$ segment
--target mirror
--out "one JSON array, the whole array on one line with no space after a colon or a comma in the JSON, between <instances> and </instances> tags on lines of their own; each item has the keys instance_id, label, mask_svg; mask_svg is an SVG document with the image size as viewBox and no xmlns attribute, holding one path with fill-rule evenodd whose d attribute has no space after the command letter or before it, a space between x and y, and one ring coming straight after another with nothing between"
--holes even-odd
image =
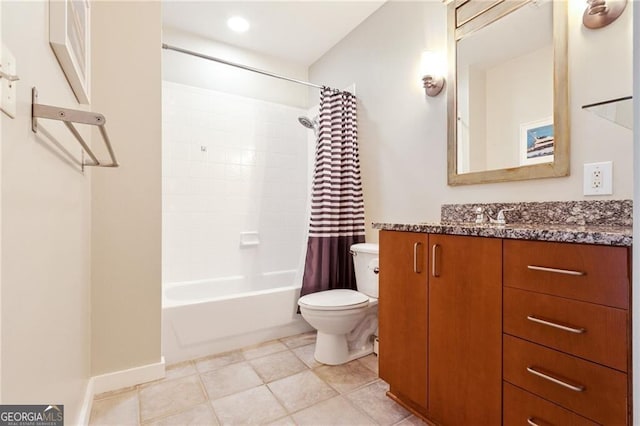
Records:
<instances>
[{"instance_id":1,"label":"mirror","mask_svg":"<svg viewBox=\"0 0 640 426\"><path fill-rule=\"evenodd\" d=\"M449 56L451 64L448 95L448 184L453 185L471 184L565 176L569 174L569 143L567 61L567 2L508 0L459 0L449 4Z\"/></svg>"}]
</instances>

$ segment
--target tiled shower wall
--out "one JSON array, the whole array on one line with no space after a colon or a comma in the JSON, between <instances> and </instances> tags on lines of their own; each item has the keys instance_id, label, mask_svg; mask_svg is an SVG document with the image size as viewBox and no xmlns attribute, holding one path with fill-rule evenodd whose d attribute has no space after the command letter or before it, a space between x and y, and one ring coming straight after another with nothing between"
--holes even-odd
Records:
<instances>
[{"instance_id":1,"label":"tiled shower wall","mask_svg":"<svg viewBox=\"0 0 640 426\"><path fill-rule=\"evenodd\" d=\"M309 156L314 147L308 143L309 131L298 123L297 117L307 113L302 109L164 81L163 86L163 137L162 144L163 166L163 261L163 282L168 283L236 276L256 277L264 273L299 269L306 241ZM258 232L259 245L241 246L241 232Z\"/></svg>"}]
</instances>

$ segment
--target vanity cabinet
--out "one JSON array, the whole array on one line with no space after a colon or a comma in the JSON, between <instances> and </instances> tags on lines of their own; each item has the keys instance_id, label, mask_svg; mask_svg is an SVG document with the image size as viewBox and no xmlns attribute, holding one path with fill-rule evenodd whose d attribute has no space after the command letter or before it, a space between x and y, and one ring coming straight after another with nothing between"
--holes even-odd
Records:
<instances>
[{"instance_id":1,"label":"vanity cabinet","mask_svg":"<svg viewBox=\"0 0 640 426\"><path fill-rule=\"evenodd\" d=\"M631 424L630 279L630 248L623 247L393 231L383 230L380 234L379 357L380 377L390 384L389 396L433 424L446 425L627 425Z\"/></svg>"},{"instance_id":2,"label":"vanity cabinet","mask_svg":"<svg viewBox=\"0 0 640 426\"><path fill-rule=\"evenodd\" d=\"M629 342L630 336L629 315L630 270L628 248L578 244L509 240L504 240L504 347L504 424L593 424L625 425L629 423L630 367ZM567 412L572 413L572 421L568 422Z\"/></svg>"},{"instance_id":3,"label":"vanity cabinet","mask_svg":"<svg viewBox=\"0 0 640 426\"><path fill-rule=\"evenodd\" d=\"M379 239L380 246L379 261L379 303L378 307L379 323L379 376L390 385L390 396L422 416L426 416L427 398L427 343L428 299L427 274L429 265L427 253L428 235L420 233L381 231Z\"/></svg>"},{"instance_id":4,"label":"vanity cabinet","mask_svg":"<svg viewBox=\"0 0 640 426\"><path fill-rule=\"evenodd\" d=\"M428 418L439 425L499 425L501 420L502 354L501 347L502 331L502 242L498 239L475 237L429 234L429 245L432 264L429 276L428 379Z\"/></svg>"},{"instance_id":5,"label":"vanity cabinet","mask_svg":"<svg viewBox=\"0 0 640 426\"><path fill-rule=\"evenodd\" d=\"M473 424L500 424L501 415L502 359L501 341L502 337L501 307L502 295L502 242L498 239L390 231L380 231L380 288L379 301L380 377L390 385L389 396L423 417L442 425Z\"/></svg>"}]
</instances>

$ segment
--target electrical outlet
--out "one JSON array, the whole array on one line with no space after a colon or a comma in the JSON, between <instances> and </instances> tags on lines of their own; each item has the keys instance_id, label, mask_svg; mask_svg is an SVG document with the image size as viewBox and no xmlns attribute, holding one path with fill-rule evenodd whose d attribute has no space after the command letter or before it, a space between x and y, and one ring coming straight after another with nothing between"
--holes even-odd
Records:
<instances>
[{"instance_id":1,"label":"electrical outlet","mask_svg":"<svg viewBox=\"0 0 640 426\"><path fill-rule=\"evenodd\" d=\"M612 187L612 161L606 162L584 164L584 181L583 185L584 195L609 195L613 194Z\"/></svg>"}]
</instances>

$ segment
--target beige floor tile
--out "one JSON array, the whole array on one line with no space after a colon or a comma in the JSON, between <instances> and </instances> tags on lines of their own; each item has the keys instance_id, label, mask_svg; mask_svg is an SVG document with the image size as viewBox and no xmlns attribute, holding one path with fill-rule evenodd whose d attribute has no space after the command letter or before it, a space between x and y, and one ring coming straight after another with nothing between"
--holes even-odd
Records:
<instances>
[{"instance_id":1,"label":"beige floor tile","mask_svg":"<svg viewBox=\"0 0 640 426\"><path fill-rule=\"evenodd\" d=\"M340 393L345 393L371 382L377 379L377 375L372 371L355 360L346 364L335 366L322 365L314 370L317 375Z\"/></svg>"},{"instance_id":2,"label":"beige floor tile","mask_svg":"<svg viewBox=\"0 0 640 426\"><path fill-rule=\"evenodd\" d=\"M270 423L269 423L265 426L296 426L296 424L291 417L287 416Z\"/></svg>"},{"instance_id":3,"label":"beige floor tile","mask_svg":"<svg viewBox=\"0 0 640 426\"><path fill-rule=\"evenodd\" d=\"M276 419L286 416L286 412L266 386L262 385L245 391L222 398L212 402L213 407L216 414L222 425L247 425L264 424Z\"/></svg>"},{"instance_id":4,"label":"beige floor tile","mask_svg":"<svg viewBox=\"0 0 640 426\"><path fill-rule=\"evenodd\" d=\"M359 408L381 425L392 425L407 417L410 413L385 395L389 388L387 384L379 379L371 384L356 390L346 395L346 398L353 404Z\"/></svg>"},{"instance_id":5,"label":"beige floor tile","mask_svg":"<svg viewBox=\"0 0 640 426\"><path fill-rule=\"evenodd\" d=\"M276 397L290 413L306 408L321 401L328 399L337 395L337 392L319 378L311 371L308 370L286 378L272 382L268 386Z\"/></svg>"},{"instance_id":6,"label":"beige floor tile","mask_svg":"<svg viewBox=\"0 0 640 426\"><path fill-rule=\"evenodd\" d=\"M185 361L167 366L165 370L165 376L164 378L140 384L136 387L139 389L142 389L162 383L166 381L188 376L198 373L192 361Z\"/></svg>"},{"instance_id":7,"label":"beige floor tile","mask_svg":"<svg viewBox=\"0 0 640 426\"><path fill-rule=\"evenodd\" d=\"M417 417L413 415L411 415L396 424L395 426L424 426L428 424L426 423Z\"/></svg>"},{"instance_id":8,"label":"beige floor tile","mask_svg":"<svg viewBox=\"0 0 640 426\"><path fill-rule=\"evenodd\" d=\"M322 364L315 360L314 356L315 348L315 344L311 344L293 349L293 353L299 358L310 368L315 368L320 366L324 364Z\"/></svg>"},{"instance_id":9,"label":"beige floor tile","mask_svg":"<svg viewBox=\"0 0 640 426\"><path fill-rule=\"evenodd\" d=\"M99 399L93 402L89 425L94 426L119 426L138 425L139 419L138 406L139 408L138 394L137 390L129 390L108 398Z\"/></svg>"},{"instance_id":10,"label":"beige floor tile","mask_svg":"<svg viewBox=\"0 0 640 426\"><path fill-rule=\"evenodd\" d=\"M283 351L288 347L279 341L270 341L261 344L249 347L242 349L242 352L246 360L248 360L256 358Z\"/></svg>"},{"instance_id":11,"label":"beige floor tile","mask_svg":"<svg viewBox=\"0 0 640 426\"><path fill-rule=\"evenodd\" d=\"M315 426L320 425L356 425L360 426L365 425L375 425L376 423L371 419L354 407L341 396L338 396L315 405L292 415L294 422L298 425L311 425Z\"/></svg>"},{"instance_id":12,"label":"beige floor tile","mask_svg":"<svg viewBox=\"0 0 640 426\"><path fill-rule=\"evenodd\" d=\"M301 346L305 346L310 344L314 344L316 339L316 331L312 331L307 333L291 336L280 339L280 341L286 345L290 349L296 348Z\"/></svg>"},{"instance_id":13,"label":"beige floor tile","mask_svg":"<svg viewBox=\"0 0 640 426\"><path fill-rule=\"evenodd\" d=\"M301 361L290 351L284 351L254 359L249 362L265 383L267 383L295 374L302 371L307 370L307 366Z\"/></svg>"},{"instance_id":14,"label":"beige floor tile","mask_svg":"<svg viewBox=\"0 0 640 426\"><path fill-rule=\"evenodd\" d=\"M215 416L211 405L208 401L174 415L157 420L149 423L145 423L145 426L174 426L178 425L183 426L218 426L219 424Z\"/></svg>"},{"instance_id":15,"label":"beige floor tile","mask_svg":"<svg viewBox=\"0 0 640 426\"><path fill-rule=\"evenodd\" d=\"M358 360L358 361L378 375L379 374L378 363L378 358L375 354L371 354L359 359Z\"/></svg>"},{"instance_id":16,"label":"beige floor tile","mask_svg":"<svg viewBox=\"0 0 640 426\"><path fill-rule=\"evenodd\" d=\"M187 361L167 366L165 372L165 379L168 380L184 377L197 373L197 371L194 365L191 361Z\"/></svg>"},{"instance_id":17,"label":"beige floor tile","mask_svg":"<svg viewBox=\"0 0 640 426\"><path fill-rule=\"evenodd\" d=\"M142 421L146 421L174 414L201 403L206 400L199 377L196 374L182 378L165 381L143 388L139 390L140 404L140 416Z\"/></svg>"},{"instance_id":18,"label":"beige floor tile","mask_svg":"<svg viewBox=\"0 0 640 426\"><path fill-rule=\"evenodd\" d=\"M258 386L263 384L261 379L250 365L245 361L240 363L232 364L200 375L201 379L205 387L209 399L213 400Z\"/></svg>"},{"instance_id":19,"label":"beige floor tile","mask_svg":"<svg viewBox=\"0 0 640 426\"><path fill-rule=\"evenodd\" d=\"M239 362L244 361L244 358L241 351L233 351L194 360L195 365L198 371L201 373L207 372L228 365Z\"/></svg>"}]
</instances>

